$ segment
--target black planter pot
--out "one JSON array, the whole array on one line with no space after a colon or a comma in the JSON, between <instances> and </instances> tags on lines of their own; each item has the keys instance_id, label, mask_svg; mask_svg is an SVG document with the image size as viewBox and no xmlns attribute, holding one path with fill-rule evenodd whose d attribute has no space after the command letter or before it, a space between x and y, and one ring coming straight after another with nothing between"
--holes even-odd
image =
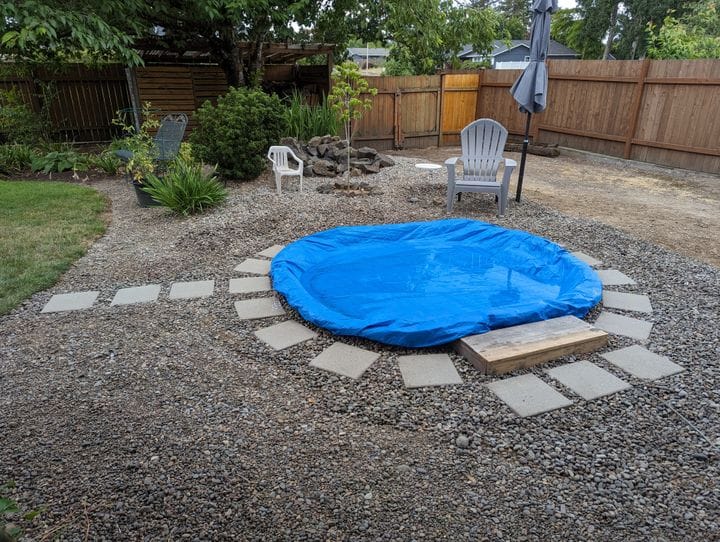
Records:
<instances>
[{"instance_id":1,"label":"black planter pot","mask_svg":"<svg viewBox=\"0 0 720 542\"><path fill-rule=\"evenodd\" d=\"M162 204L153 199L151 195L146 192L142 189L143 185L134 180L132 183L135 191L139 206L144 208L149 207L158 206Z\"/></svg>"}]
</instances>

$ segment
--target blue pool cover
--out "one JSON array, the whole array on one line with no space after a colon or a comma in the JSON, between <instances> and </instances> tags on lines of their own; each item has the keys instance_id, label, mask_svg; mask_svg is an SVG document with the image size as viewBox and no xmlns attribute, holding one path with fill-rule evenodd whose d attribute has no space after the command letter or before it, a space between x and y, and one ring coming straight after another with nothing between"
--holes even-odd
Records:
<instances>
[{"instance_id":1,"label":"blue pool cover","mask_svg":"<svg viewBox=\"0 0 720 542\"><path fill-rule=\"evenodd\" d=\"M556 244L535 235L467 219L451 219L435 221L385 225L340 227L307 236L287 246L272 261L271 272L274 288L307 320L338 335L360 336L383 343L411 347L423 347L443 344L465 336L495 329L567 315L582 317L600 301L602 289L599 278L591 268Z\"/></svg>"}]
</instances>

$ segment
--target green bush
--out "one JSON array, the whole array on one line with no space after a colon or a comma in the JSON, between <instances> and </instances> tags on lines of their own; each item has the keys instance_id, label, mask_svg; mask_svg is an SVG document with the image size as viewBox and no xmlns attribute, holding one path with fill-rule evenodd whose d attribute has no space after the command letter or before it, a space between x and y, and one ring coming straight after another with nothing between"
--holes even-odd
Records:
<instances>
[{"instance_id":1,"label":"green bush","mask_svg":"<svg viewBox=\"0 0 720 542\"><path fill-rule=\"evenodd\" d=\"M89 160L89 165L94 168L98 169L110 175L116 175L122 165L122 161L112 151L106 150L99 154L91 156Z\"/></svg>"},{"instance_id":2,"label":"green bush","mask_svg":"<svg viewBox=\"0 0 720 542\"><path fill-rule=\"evenodd\" d=\"M202 164L190 162L183 159L178 159L170 165L165 177L147 176L143 190L152 196L157 202L179 214L188 215L201 212L224 201L227 197L227 192L212 173L208 174L203 172Z\"/></svg>"},{"instance_id":3,"label":"green bush","mask_svg":"<svg viewBox=\"0 0 720 542\"><path fill-rule=\"evenodd\" d=\"M285 116L285 108L279 98L255 89L231 88L227 94L219 98L217 107L206 101L196 114L198 126L192 133L190 139L194 155L206 163L217 164L220 172L232 178L247 180L256 178L266 167L266 153L271 145L278 144L281 137L287 135L287 122Z\"/></svg>"},{"instance_id":4,"label":"green bush","mask_svg":"<svg viewBox=\"0 0 720 542\"><path fill-rule=\"evenodd\" d=\"M37 152L31 146L23 144L8 144L4 145L0 145L0 174L11 175L9 174L18 173L31 169L33 160L37 157Z\"/></svg>"},{"instance_id":5,"label":"green bush","mask_svg":"<svg viewBox=\"0 0 720 542\"><path fill-rule=\"evenodd\" d=\"M335 111L328 105L325 99L320 105L309 105L305 103L300 93L295 91L290 98L286 112L286 116L288 124L288 131L286 135L289 135L303 141L307 141L315 136L336 135L338 131L339 123Z\"/></svg>"},{"instance_id":6,"label":"green bush","mask_svg":"<svg viewBox=\"0 0 720 542\"><path fill-rule=\"evenodd\" d=\"M54 172L75 171L85 171L89 168L88 157L73 150L66 150L62 151L52 151L43 156L37 156L32 161L32 171L41 171L47 175Z\"/></svg>"},{"instance_id":7,"label":"green bush","mask_svg":"<svg viewBox=\"0 0 720 542\"><path fill-rule=\"evenodd\" d=\"M41 116L33 112L24 102L20 94L14 89L8 90L0 90L0 139L9 143L28 143L33 144L40 140L42 136L42 121Z\"/></svg>"}]
</instances>

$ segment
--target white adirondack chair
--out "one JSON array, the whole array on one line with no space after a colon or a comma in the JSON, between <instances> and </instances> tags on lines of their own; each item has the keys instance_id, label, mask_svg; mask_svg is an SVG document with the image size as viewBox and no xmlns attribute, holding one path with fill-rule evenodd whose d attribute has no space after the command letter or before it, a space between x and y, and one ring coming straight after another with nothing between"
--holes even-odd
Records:
<instances>
[{"instance_id":1,"label":"white adirondack chair","mask_svg":"<svg viewBox=\"0 0 720 542\"><path fill-rule=\"evenodd\" d=\"M498 216L504 216L507 204L510 178L516 164L514 160L501 157L503 152L508 133L502 125L492 119L478 119L465 127L461 133L462 156L449 158L445 163L448 173L447 211L451 212L453 208L454 196L458 195L459 200L461 192L479 192L495 194L498 204ZM497 179L497 175L500 164L503 159L505 164L503 177L501 183ZM462 176L456 180L456 164L459 159L463 166Z\"/></svg>"},{"instance_id":2,"label":"white adirondack chair","mask_svg":"<svg viewBox=\"0 0 720 542\"><path fill-rule=\"evenodd\" d=\"M268 152L267 157L273 164L272 168L275 175L277 193L281 194L281 177L286 176L299 176L300 182L300 192L302 192L303 180L303 161L299 159L289 147L285 146L271 146ZM294 169L289 166L288 156L291 156L299 165L297 169Z\"/></svg>"}]
</instances>

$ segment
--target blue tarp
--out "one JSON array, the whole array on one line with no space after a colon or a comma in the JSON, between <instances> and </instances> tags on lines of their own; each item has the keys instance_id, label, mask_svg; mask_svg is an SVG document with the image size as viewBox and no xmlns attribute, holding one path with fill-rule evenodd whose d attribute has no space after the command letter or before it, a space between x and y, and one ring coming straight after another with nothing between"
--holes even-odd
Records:
<instances>
[{"instance_id":1,"label":"blue tarp","mask_svg":"<svg viewBox=\"0 0 720 542\"><path fill-rule=\"evenodd\" d=\"M411 347L423 347L443 344L465 336L495 329L567 315L582 317L601 300L601 283L595 272L560 246L538 236L473 220L450 219L437 221L369 226L339 227L305 237L287 246L274 258L271 268L273 287L307 320L338 335L360 336L383 343Z\"/></svg>"}]
</instances>

